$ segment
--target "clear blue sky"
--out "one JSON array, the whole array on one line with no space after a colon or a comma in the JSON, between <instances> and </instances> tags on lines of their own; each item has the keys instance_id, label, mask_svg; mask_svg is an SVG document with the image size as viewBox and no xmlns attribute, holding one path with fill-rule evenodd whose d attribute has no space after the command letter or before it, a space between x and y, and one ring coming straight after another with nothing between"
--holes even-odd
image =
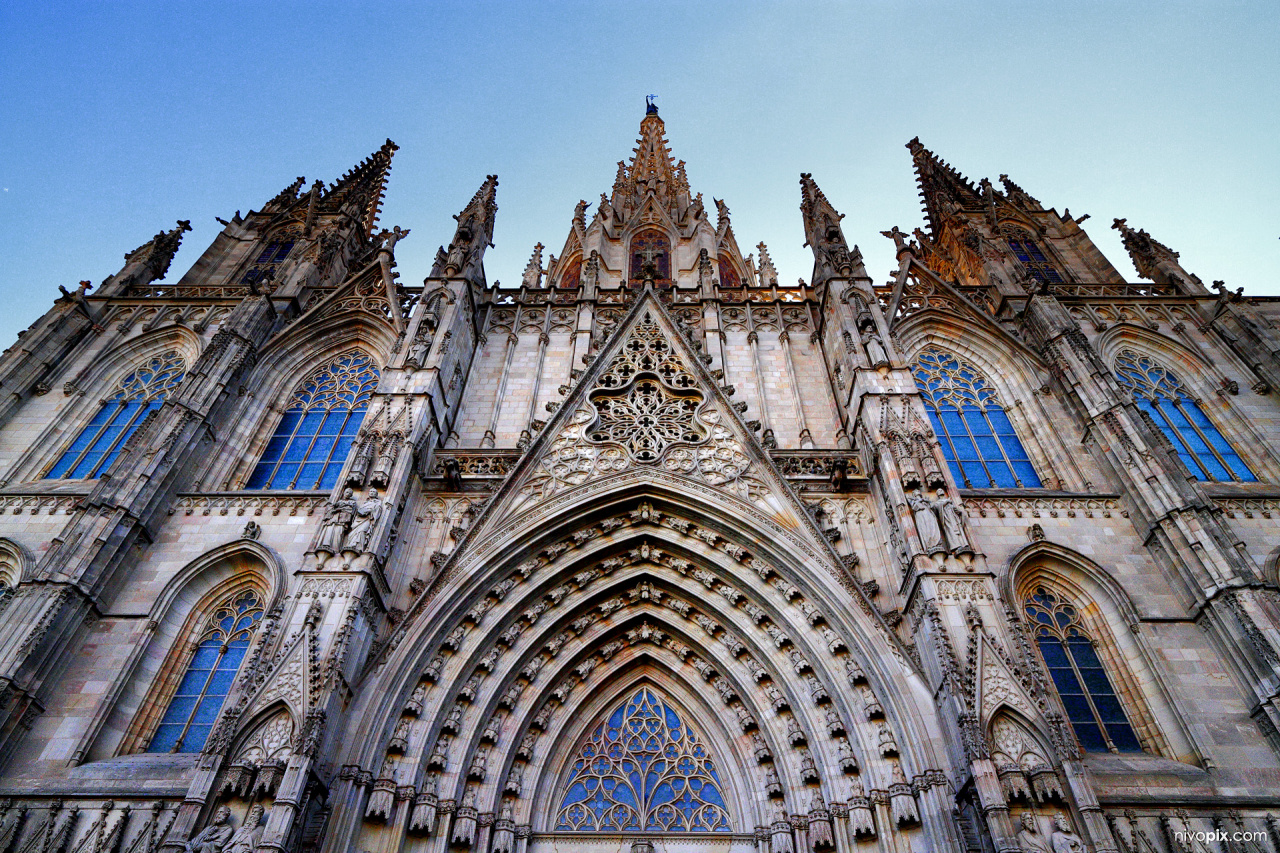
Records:
<instances>
[{"instance_id":1,"label":"clear blue sky","mask_svg":"<svg viewBox=\"0 0 1280 853\"><path fill-rule=\"evenodd\" d=\"M1093 215L1086 228L1124 275L1135 275L1109 222L1119 215L1176 249L1192 272L1261 294L1280 294L1280 132L1280 3L953 2L767 3L471 3L4 3L0 10L0 347L47 308L60 285L102 278L120 268L122 255L181 217L194 225L167 279L176 281L234 211L255 208L299 175L331 181L389 137L399 143L382 223L413 229L397 250L403 280L420 282L459 210L489 172L500 176L496 246L485 263L490 278L515 283L536 240L558 254L577 199L597 200L634 144L646 94L656 92L675 155L686 160L693 190L728 201L743 251L767 241L784 281L811 274L798 213L798 174L809 170L846 219L846 235L861 246L877 281L892 272L891 244L877 232L923 222L905 142L915 135L972 179L1007 173L1045 204Z\"/></svg>"}]
</instances>

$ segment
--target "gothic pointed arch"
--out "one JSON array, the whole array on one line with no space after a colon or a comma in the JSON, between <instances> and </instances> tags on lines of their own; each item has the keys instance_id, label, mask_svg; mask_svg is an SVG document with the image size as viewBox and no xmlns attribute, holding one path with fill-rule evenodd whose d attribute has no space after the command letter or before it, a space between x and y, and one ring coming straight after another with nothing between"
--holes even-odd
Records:
<instances>
[{"instance_id":1,"label":"gothic pointed arch","mask_svg":"<svg viewBox=\"0 0 1280 853\"><path fill-rule=\"evenodd\" d=\"M335 485L362 424L380 374L372 357L360 349L351 349L332 358L314 370L296 387L245 485L248 489L330 489Z\"/></svg>"},{"instance_id":2,"label":"gothic pointed arch","mask_svg":"<svg viewBox=\"0 0 1280 853\"><path fill-rule=\"evenodd\" d=\"M92 730L84 750L89 759L147 751L202 644L219 631L229 636L225 626L215 625L218 609L252 595L255 603L250 609L257 615L278 606L286 590L286 578L280 559L267 548L252 540L240 540L206 552L171 577L156 597L148 615L149 624L155 626L139 653L120 674L123 690L100 731ZM239 632L251 636L260 617L251 617L252 625L239 625ZM232 658L222 657L221 673L231 671ZM216 687L222 689L226 676L220 675ZM235 654L242 657L239 645Z\"/></svg>"},{"instance_id":3,"label":"gothic pointed arch","mask_svg":"<svg viewBox=\"0 0 1280 853\"><path fill-rule=\"evenodd\" d=\"M139 365L121 380L113 394L103 400L97 412L72 441L45 475L45 479L93 479L99 477L121 453L132 436L154 411L158 410L181 382L187 369L187 361L175 350L169 350Z\"/></svg>"},{"instance_id":4,"label":"gothic pointed arch","mask_svg":"<svg viewBox=\"0 0 1280 853\"><path fill-rule=\"evenodd\" d=\"M928 345L915 355L911 364L913 375L953 476L964 488L1015 487L1040 487L1041 480L995 390L975 365L936 345Z\"/></svg>"},{"instance_id":5,"label":"gothic pointed arch","mask_svg":"<svg viewBox=\"0 0 1280 853\"><path fill-rule=\"evenodd\" d=\"M1062 696L1061 680L1072 697L1066 709L1074 728L1087 731L1080 741L1085 750L1142 752L1192 762L1197 760L1197 749L1162 672L1152 658L1138 627L1143 616L1122 586L1107 570L1071 549L1050 541L1039 541L1026 546L1013 557L1005 581L1009 601L1014 602L1032 652L1048 677L1046 685ZM1090 694L1095 691L1102 697L1100 705ZM1113 727L1120 740L1110 734Z\"/></svg>"}]
</instances>

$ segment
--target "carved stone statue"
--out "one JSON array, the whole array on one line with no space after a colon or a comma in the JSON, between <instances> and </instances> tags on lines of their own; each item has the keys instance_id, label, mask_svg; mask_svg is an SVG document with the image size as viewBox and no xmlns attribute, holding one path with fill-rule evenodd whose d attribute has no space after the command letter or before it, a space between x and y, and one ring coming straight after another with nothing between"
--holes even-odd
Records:
<instances>
[{"instance_id":1,"label":"carved stone statue","mask_svg":"<svg viewBox=\"0 0 1280 853\"><path fill-rule=\"evenodd\" d=\"M1052 853L1051 841L1038 831L1034 815L1028 812L1021 815L1021 828L1017 836L1017 843L1024 853Z\"/></svg>"},{"instance_id":2,"label":"carved stone statue","mask_svg":"<svg viewBox=\"0 0 1280 853\"><path fill-rule=\"evenodd\" d=\"M889 361L886 350L877 332L872 332L866 336L864 343L869 363L874 369L883 366L888 365Z\"/></svg>"},{"instance_id":3,"label":"carved stone statue","mask_svg":"<svg viewBox=\"0 0 1280 853\"><path fill-rule=\"evenodd\" d=\"M935 504L945 535L948 548L953 553L967 552L972 550L966 530L966 519L963 507L947 496L946 491L940 488L937 492L937 500Z\"/></svg>"},{"instance_id":4,"label":"carved stone statue","mask_svg":"<svg viewBox=\"0 0 1280 853\"><path fill-rule=\"evenodd\" d=\"M921 495L917 493L909 496L908 501L922 546L925 552L931 554L945 551L942 534L933 504Z\"/></svg>"},{"instance_id":5,"label":"carved stone statue","mask_svg":"<svg viewBox=\"0 0 1280 853\"><path fill-rule=\"evenodd\" d=\"M342 540L350 527L355 510L354 491L349 487L344 490L340 499L332 503L326 513L316 548L317 552L337 553L341 548Z\"/></svg>"},{"instance_id":6,"label":"carved stone statue","mask_svg":"<svg viewBox=\"0 0 1280 853\"><path fill-rule=\"evenodd\" d=\"M1054 829L1050 837L1050 841L1053 853L1085 853L1086 849L1082 840L1072 832L1069 824L1065 816L1059 812L1053 819Z\"/></svg>"},{"instance_id":7,"label":"carved stone statue","mask_svg":"<svg viewBox=\"0 0 1280 853\"><path fill-rule=\"evenodd\" d=\"M215 812L209 824L200 832L184 844L184 853L221 853L234 833L234 829L230 824L230 809L226 806L221 806Z\"/></svg>"},{"instance_id":8,"label":"carved stone statue","mask_svg":"<svg viewBox=\"0 0 1280 853\"><path fill-rule=\"evenodd\" d=\"M427 322L424 318L413 341L410 346L405 364L417 367L421 367L425 362L432 344L432 329L428 327Z\"/></svg>"},{"instance_id":9,"label":"carved stone statue","mask_svg":"<svg viewBox=\"0 0 1280 853\"><path fill-rule=\"evenodd\" d=\"M343 543L342 550L358 553L363 553L368 546L373 529L381 517L384 507L376 489L370 488L366 494L365 499L355 506L354 517Z\"/></svg>"},{"instance_id":10,"label":"carved stone statue","mask_svg":"<svg viewBox=\"0 0 1280 853\"><path fill-rule=\"evenodd\" d=\"M261 824L264 811L264 806L255 803L250 809L242 825L232 836L223 853L253 853L261 838L264 828Z\"/></svg>"}]
</instances>

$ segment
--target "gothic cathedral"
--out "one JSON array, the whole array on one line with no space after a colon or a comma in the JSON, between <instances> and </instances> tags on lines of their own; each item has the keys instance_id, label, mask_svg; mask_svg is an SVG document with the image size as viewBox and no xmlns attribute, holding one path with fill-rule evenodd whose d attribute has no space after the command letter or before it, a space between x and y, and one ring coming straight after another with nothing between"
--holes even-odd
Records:
<instances>
[{"instance_id":1,"label":"gothic cathedral","mask_svg":"<svg viewBox=\"0 0 1280 853\"><path fill-rule=\"evenodd\" d=\"M609 192L576 206L558 256L536 245L518 287L489 284L482 259L495 231L497 179L490 175L466 204L421 286L401 282L394 251L409 231L376 224L396 145L389 142L334 183L296 181L245 217L237 213L188 272L162 284L187 222L130 251L120 272L61 295L0 359L0 853L1280 853L1280 338L1280 302L1206 286L1148 233L1114 220L1143 282L1126 282L1071 215L1047 208L1011 180L971 182L915 140L909 143L928 229L883 231L896 245L897 269L874 279L813 176L800 175L800 211L815 263L808 283L782 284L764 243L744 255L723 202L703 205L651 105Z\"/></svg>"}]
</instances>

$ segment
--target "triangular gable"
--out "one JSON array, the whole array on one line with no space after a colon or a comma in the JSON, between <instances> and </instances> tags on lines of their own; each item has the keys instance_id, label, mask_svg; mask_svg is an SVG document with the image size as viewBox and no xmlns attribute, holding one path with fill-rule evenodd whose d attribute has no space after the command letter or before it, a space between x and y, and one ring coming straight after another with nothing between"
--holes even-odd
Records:
<instances>
[{"instance_id":1,"label":"triangular gable","mask_svg":"<svg viewBox=\"0 0 1280 853\"><path fill-rule=\"evenodd\" d=\"M592 482L645 467L711 487L766 511L788 529L807 531L817 547L826 549L826 542L751 431L744 424L735 405L682 334L653 290L647 286L535 441L467 533L457 550L485 536L488 528L509 522L546 500Z\"/></svg>"},{"instance_id":2,"label":"triangular gable","mask_svg":"<svg viewBox=\"0 0 1280 853\"><path fill-rule=\"evenodd\" d=\"M377 257L360 269L347 277L342 283L309 307L280 333L312 320L347 312L362 311L387 322L396 332L403 332L405 325L402 303L406 297L393 272L389 279Z\"/></svg>"}]
</instances>

